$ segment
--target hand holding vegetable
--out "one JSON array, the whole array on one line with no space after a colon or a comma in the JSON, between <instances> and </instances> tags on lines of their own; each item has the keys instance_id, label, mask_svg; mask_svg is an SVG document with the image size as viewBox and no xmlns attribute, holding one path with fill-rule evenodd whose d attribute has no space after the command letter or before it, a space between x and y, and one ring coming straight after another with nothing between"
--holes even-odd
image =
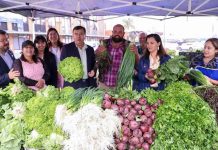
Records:
<instances>
[{"instance_id":1,"label":"hand holding vegetable","mask_svg":"<svg viewBox=\"0 0 218 150\"><path fill-rule=\"evenodd\" d=\"M137 48L135 44L131 44L130 47L130 51L134 53L135 55L139 55L138 54Z\"/></svg>"},{"instance_id":2,"label":"hand holding vegetable","mask_svg":"<svg viewBox=\"0 0 218 150\"><path fill-rule=\"evenodd\" d=\"M105 51L106 51L106 47L102 44L103 45L99 45L99 46L96 50L96 54L99 54Z\"/></svg>"}]
</instances>

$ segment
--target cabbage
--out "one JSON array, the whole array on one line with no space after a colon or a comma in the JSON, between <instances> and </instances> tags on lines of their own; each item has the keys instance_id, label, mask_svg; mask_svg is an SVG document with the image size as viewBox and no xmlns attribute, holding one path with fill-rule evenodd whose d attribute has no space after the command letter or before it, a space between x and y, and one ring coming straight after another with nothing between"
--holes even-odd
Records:
<instances>
[{"instance_id":1,"label":"cabbage","mask_svg":"<svg viewBox=\"0 0 218 150\"><path fill-rule=\"evenodd\" d=\"M70 82L70 83L75 82L81 79L82 79L84 73L83 71L83 67L81 63L80 59L79 59L75 57L68 57L66 58L59 63L58 67L58 71L64 78L64 80Z\"/></svg>"}]
</instances>

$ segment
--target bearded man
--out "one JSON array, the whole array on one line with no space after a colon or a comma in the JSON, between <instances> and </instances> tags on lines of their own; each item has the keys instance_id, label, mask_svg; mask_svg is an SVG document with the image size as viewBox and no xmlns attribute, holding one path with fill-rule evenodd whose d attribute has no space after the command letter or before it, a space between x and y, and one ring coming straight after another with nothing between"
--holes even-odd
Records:
<instances>
[{"instance_id":1,"label":"bearded man","mask_svg":"<svg viewBox=\"0 0 218 150\"><path fill-rule=\"evenodd\" d=\"M96 51L96 55L100 55L106 51L107 51L108 54L110 59L110 64L108 68L104 69L105 70L104 72L100 71L99 72L99 84L98 82L99 87L104 89L115 88L117 83L118 72L122 62L125 51L129 45L130 43L130 41L125 40L124 37L125 32L124 31L124 27L120 24L118 24L113 27L112 35L111 38L104 40L103 41L104 44L102 44L98 47ZM134 44L130 46L130 50L135 53L136 60L136 64L138 62L139 58L138 51L137 53L137 48ZM105 63L103 62L98 62L100 67L100 63Z\"/></svg>"}]
</instances>

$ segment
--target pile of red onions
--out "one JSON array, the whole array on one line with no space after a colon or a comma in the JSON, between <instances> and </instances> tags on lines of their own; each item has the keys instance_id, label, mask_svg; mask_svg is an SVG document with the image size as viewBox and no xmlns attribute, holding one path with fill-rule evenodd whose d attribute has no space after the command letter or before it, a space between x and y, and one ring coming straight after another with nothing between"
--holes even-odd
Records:
<instances>
[{"instance_id":1,"label":"pile of red onions","mask_svg":"<svg viewBox=\"0 0 218 150\"><path fill-rule=\"evenodd\" d=\"M119 99L115 99L111 98L111 96L107 94L106 93L104 97L103 106L101 106L105 109L111 109L116 110L118 115L120 118L122 122L122 135L116 136L115 137L115 143L117 147L118 150L133 150L138 149L149 150L151 145L153 142L155 138L155 132L152 126L154 122L156 115L155 116L155 111L158 107L163 101L162 100L158 100L155 104L151 105L148 104L145 98L140 98L139 100Z\"/></svg>"}]
</instances>

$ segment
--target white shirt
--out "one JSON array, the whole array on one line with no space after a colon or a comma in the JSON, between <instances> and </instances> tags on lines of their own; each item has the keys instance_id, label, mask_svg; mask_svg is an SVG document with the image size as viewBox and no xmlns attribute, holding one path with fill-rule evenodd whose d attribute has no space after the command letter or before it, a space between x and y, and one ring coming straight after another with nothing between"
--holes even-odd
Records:
<instances>
[{"instance_id":1,"label":"white shirt","mask_svg":"<svg viewBox=\"0 0 218 150\"><path fill-rule=\"evenodd\" d=\"M9 69L11 69L13 64L13 60L7 50L5 53L1 53L0 55L7 65Z\"/></svg>"},{"instance_id":2,"label":"white shirt","mask_svg":"<svg viewBox=\"0 0 218 150\"><path fill-rule=\"evenodd\" d=\"M83 68L84 73L83 78L83 79L87 79L88 78L87 65L87 57L86 53L87 45L85 44L81 50L79 47L77 47L80 55L81 61Z\"/></svg>"},{"instance_id":3,"label":"white shirt","mask_svg":"<svg viewBox=\"0 0 218 150\"><path fill-rule=\"evenodd\" d=\"M51 52L55 55L56 59L56 64L58 65L60 61L61 51L59 47L51 47Z\"/></svg>"},{"instance_id":4,"label":"white shirt","mask_svg":"<svg viewBox=\"0 0 218 150\"><path fill-rule=\"evenodd\" d=\"M160 65L160 60L159 56L156 57L158 58L154 61L153 57L150 55L149 56L150 63L150 67L152 70L156 70Z\"/></svg>"}]
</instances>

